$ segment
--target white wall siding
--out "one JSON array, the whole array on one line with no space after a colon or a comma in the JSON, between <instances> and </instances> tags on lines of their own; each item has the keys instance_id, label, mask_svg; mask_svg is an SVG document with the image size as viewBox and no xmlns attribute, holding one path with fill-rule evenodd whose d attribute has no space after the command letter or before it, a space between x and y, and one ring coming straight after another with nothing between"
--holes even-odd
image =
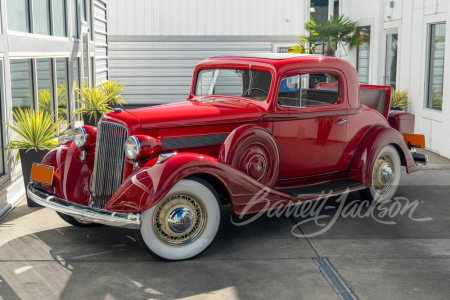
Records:
<instances>
[{"instance_id":1,"label":"white wall siding","mask_svg":"<svg viewBox=\"0 0 450 300\"><path fill-rule=\"evenodd\" d=\"M286 38L274 37L254 38L246 37L193 37L189 38L175 37L160 37L156 39L151 37L116 37L109 38L109 72L111 80L119 80L125 87L123 94L125 101L132 105L148 105L166 103L186 100L189 93L194 69L198 62L211 56L232 55L248 52L272 52L273 42L284 42L296 44L296 36Z\"/></svg>"},{"instance_id":2,"label":"white wall siding","mask_svg":"<svg viewBox=\"0 0 450 300\"><path fill-rule=\"evenodd\" d=\"M104 2L99 0L95 0L93 5L94 11L95 49L95 63L96 81L103 81L108 79L108 53L107 30L108 32L107 23L107 6Z\"/></svg>"},{"instance_id":3,"label":"white wall siding","mask_svg":"<svg viewBox=\"0 0 450 300\"><path fill-rule=\"evenodd\" d=\"M143 36L230 36L241 35L245 36L300 35L304 33L304 24L309 17L308 1L293 0L190 0L108 0L109 35Z\"/></svg>"}]
</instances>

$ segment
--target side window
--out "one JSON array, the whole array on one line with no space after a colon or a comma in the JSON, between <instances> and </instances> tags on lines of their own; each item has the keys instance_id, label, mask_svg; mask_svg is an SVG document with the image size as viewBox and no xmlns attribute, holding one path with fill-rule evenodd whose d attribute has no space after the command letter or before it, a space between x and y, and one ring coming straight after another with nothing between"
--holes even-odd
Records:
<instances>
[{"instance_id":1,"label":"side window","mask_svg":"<svg viewBox=\"0 0 450 300\"><path fill-rule=\"evenodd\" d=\"M278 97L278 105L286 107L302 107L337 104L340 100L340 84L338 76L333 74L317 73L311 73L313 74L298 75L285 78L281 81Z\"/></svg>"}]
</instances>

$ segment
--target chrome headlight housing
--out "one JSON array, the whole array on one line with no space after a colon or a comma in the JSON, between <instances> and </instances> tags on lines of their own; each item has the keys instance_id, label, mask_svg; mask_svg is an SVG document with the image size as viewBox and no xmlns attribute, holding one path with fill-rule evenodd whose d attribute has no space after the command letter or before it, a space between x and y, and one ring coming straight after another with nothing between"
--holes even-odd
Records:
<instances>
[{"instance_id":1,"label":"chrome headlight housing","mask_svg":"<svg viewBox=\"0 0 450 300\"><path fill-rule=\"evenodd\" d=\"M82 127L78 127L74 129L73 134L73 141L74 145L78 148L80 148L86 145L87 139L87 134L84 128Z\"/></svg>"},{"instance_id":2,"label":"chrome headlight housing","mask_svg":"<svg viewBox=\"0 0 450 300\"><path fill-rule=\"evenodd\" d=\"M132 136L128 137L125 143L125 153L129 160L135 160L139 154L141 150L139 141L136 136Z\"/></svg>"}]
</instances>

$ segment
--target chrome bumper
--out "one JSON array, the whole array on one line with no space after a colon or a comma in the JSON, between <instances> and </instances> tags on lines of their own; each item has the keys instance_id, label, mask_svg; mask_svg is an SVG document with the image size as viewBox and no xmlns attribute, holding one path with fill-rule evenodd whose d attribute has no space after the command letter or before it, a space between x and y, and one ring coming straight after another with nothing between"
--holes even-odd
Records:
<instances>
[{"instance_id":1,"label":"chrome bumper","mask_svg":"<svg viewBox=\"0 0 450 300\"><path fill-rule=\"evenodd\" d=\"M64 214L68 215L88 221L112 226L133 229L140 229L141 225L141 221L140 214L114 212L90 207L78 204L62 199L56 197L47 192L37 189L34 182L29 182L27 189L27 194L30 199L41 205L52 209Z\"/></svg>"}]
</instances>

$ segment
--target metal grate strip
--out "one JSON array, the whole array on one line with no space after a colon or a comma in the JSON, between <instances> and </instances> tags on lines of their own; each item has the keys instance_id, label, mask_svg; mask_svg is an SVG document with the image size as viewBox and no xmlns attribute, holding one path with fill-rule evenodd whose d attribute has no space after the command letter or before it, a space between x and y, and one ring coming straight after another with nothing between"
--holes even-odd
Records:
<instances>
[{"instance_id":1,"label":"metal grate strip","mask_svg":"<svg viewBox=\"0 0 450 300\"><path fill-rule=\"evenodd\" d=\"M99 122L98 126L96 147L93 176L91 190L91 198L89 204L89 206L97 208L103 208L121 185L123 178L124 166L125 160L124 145L128 135L127 127L119 124L107 122Z\"/></svg>"},{"instance_id":2,"label":"metal grate strip","mask_svg":"<svg viewBox=\"0 0 450 300\"><path fill-rule=\"evenodd\" d=\"M314 260L315 262L324 276L335 290L339 297L344 300L357 300L357 299L348 287L329 262L327 258L318 258Z\"/></svg>"}]
</instances>

